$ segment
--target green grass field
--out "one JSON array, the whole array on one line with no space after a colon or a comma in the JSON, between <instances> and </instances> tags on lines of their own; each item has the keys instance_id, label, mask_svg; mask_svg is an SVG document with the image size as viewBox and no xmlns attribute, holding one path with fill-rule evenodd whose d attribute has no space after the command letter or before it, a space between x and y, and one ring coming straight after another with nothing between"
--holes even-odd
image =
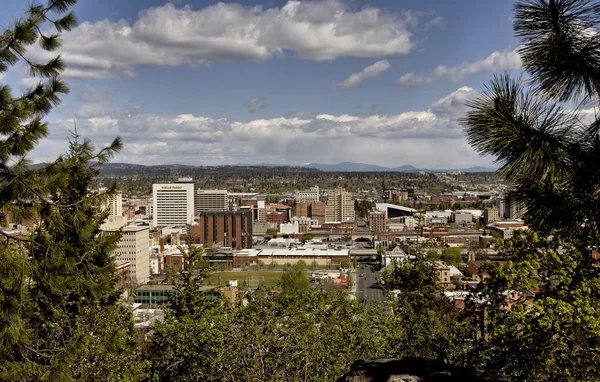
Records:
<instances>
[{"instance_id":1,"label":"green grass field","mask_svg":"<svg viewBox=\"0 0 600 382\"><path fill-rule=\"evenodd\" d=\"M254 277L264 277L264 287L274 287L283 274L283 272L255 271L240 271L236 272L232 271L225 271L211 274L206 280L204 284L225 286L230 279L237 279L239 287L245 282L247 282Z\"/></svg>"}]
</instances>

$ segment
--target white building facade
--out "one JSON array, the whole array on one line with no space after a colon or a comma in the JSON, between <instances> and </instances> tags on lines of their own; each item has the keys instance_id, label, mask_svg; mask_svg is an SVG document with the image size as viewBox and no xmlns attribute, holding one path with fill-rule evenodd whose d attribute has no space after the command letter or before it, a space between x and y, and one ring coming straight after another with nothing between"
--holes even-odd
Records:
<instances>
[{"instance_id":1,"label":"white building facade","mask_svg":"<svg viewBox=\"0 0 600 382\"><path fill-rule=\"evenodd\" d=\"M296 202L318 202L320 198L320 191L318 186L314 186L316 187L312 187L308 190L295 191L295 198Z\"/></svg>"},{"instance_id":2,"label":"white building facade","mask_svg":"<svg viewBox=\"0 0 600 382\"><path fill-rule=\"evenodd\" d=\"M153 227L162 226L185 225L193 223L195 210L194 205L194 183L170 183L168 184L153 184Z\"/></svg>"},{"instance_id":3,"label":"white building facade","mask_svg":"<svg viewBox=\"0 0 600 382\"><path fill-rule=\"evenodd\" d=\"M139 284L143 284L147 282L150 276L150 251L149 226L130 226L122 228L122 237L118 242L116 248L113 253L117 264L127 262L131 263L130 270L131 281Z\"/></svg>"},{"instance_id":4,"label":"white building facade","mask_svg":"<svg viewBox=\"0 0 600 382\"><path fill-rule=\"evenodd\" d=\"M122 191L117 191L113 194L108 196L106 203L103 207L108 208L109 212L109 216L123 216L122 197Z\"/></svg>"}]
</instances>

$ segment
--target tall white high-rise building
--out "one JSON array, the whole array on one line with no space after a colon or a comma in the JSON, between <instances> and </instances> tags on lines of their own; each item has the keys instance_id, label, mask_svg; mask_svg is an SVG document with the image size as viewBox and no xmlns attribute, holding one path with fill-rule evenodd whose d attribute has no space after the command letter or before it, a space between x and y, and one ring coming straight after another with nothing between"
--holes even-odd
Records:
<instances>
[{"instance_id":1,"label":"tall white high-rise building","mask_svg":"<svg viewBox=\"0 0 600 382\"><path fill-rule=\"evenodd\" d=\"M153 184L153 226L162 226L185 225L193 223L195 210L194 205L194 185L191 180L183 179L182 182L163 184Z\"/></svg>"},{"instance_id":2,"label":"tall white high-rise building","mask_svg":"<svg viewBox=\"0 0 600 382\"><path fill-rule=\"evenodd\" d=\"M197 190L196 193L195 204L195 208L196 212L215 211L228 211L228 203L227 190Z\"/></svg>"},{"instance_id":3,"label":"tall white high-rise building","mask_svg":"<svg viewBox=\"0 0 600 382\"><path fill-rule=\"evenodd\" d=\"M130 277L132 281L138 284L142 284L147 282L150 276L150 263L149 259L150 253L150 249L149 226L129 226L122 229L122 237L118 242L116 248L113 253L115 260L118 264L126 262L130 263Z\"/></svg>"},{"instance_id":4,"label":"tall white high-rise building","mask_svg":"<svg viewBox=\"0 0 600 382\"><path fill-rule=\"evenodd\" d=\"M109 214L107 218L103 223L99 229L107 231L110 230L117 230L126 225L128 220L123 216L122 197L122 191L117 191L113 194L108 196L103 202L101 206L103 210L108 210ZM100 192L105 192L107 188L102 188L97 191Z\"/></svg>"},{"instance_id":5,"label":"tall white high-rise building","mask_svg":"<svg viewBox=\"0 0 600 382\"><path fill-rule=\"evenodd\" d=\"M354 202L352 199L352 195L343 188L335 188L328 196L326 208L326 214L325 218L327 222L346 222L355 220L355 213Z\"/></svg>"},{"instance_id":6,"label":"tall white high-rise building","mask_svg":"<svg viewBox=\"0 0 600 382\"><path fill-rule=\"evenodd\" d=\"M123 216L122 197L122 191L117 191L111 195L107 195L106 200L101 204L102 210L109 209L109 217L119 216ZM107 188L101 188L96 191L100 193L106 192Z\"/></svg>"}]
</instances>

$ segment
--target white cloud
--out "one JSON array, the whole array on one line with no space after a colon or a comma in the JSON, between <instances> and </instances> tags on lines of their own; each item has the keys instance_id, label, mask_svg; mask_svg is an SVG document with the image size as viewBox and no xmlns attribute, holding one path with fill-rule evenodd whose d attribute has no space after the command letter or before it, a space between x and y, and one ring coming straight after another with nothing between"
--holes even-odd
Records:
<instances>
[{"instance_id":1,"label":"white cloud","mask_svg":"<svg viewBox=\"0 0 600 382\"><path fill-rule=\"evenodd\" d=\"M93 108L86 110L87 115L77 120L78 132L99 144L106 144L119 134L123 138L124 148L115 161L149 164L172 163L217 165L244 163L273 163L294 165L309 162L335 163L349 160L390 166L408 164L438 168L484 164L466 144L461 128L456 120L464 111L462 104L475 94L473 89L464 87L432 104L428 110L418 110L389 115L371 115L365 116L298 113L284 117L252 120L248 122L186 114L163 116L145 112L127 114L112 107L106 109L98 108L95 116ZM48 160L65 148L68 131L72 129L72 120L54 121L50 127L51 134L34 152L35 159Z\"/></svg>"},{"instance_id":2,"label":"white cloud","mask_svg":"<svg viewBox=\"0 0 600 382\"><path fill-rule=\"evenodd\" d=\"M409 53L415 45L410 31L418 24L418 16L411 12L393 13L384 9L368 6L355 11L341 0L309 1L311 2L289 1L280 8L249 7L234 3L219 3L195 10L188 6L179 8L172 4L142 10L133 23L125 20L113 21L84 22L63 37L64 45L60 50L68 66L65 76L92 78L121 77L135 77L135 67L141 65L164 66L191 66L204 65L217 61L265 61L291 53L302 59L317 61L331 60L341 57L375 58ZM38 48L35 54L38 59L51 57Z\"/></svg>"},{"instance_id":3,"label":"white cloud","mask_svg":"<svg viewBox=\"0 0 600 382\"><path fill-rule=\"evenodd\" d=\"M256 97L251 99L243 105L248 108L248 112L253 114L259 111L263 110L270 105L271 101L265 97Z\"/></svg>"},{"instance_id":4,"label":"white cloud","mask_svg":"<svg viewBox=\"0 0 600 382\"><path fill-rule=\"evenodd\" d=\"M465 115L468 109L465 104L467 102L475 98L478 92L472 88L464 86L432 104L431 109L433 113L440 117L444 117L452 119Z\"/></svg>"},{"instance_id":5,"label":"white cloud","mask_svg":"<svg viewBox=\"0 0 600 382\"><path fill-rule=\"evenodd\" d=\"M443 17L439 16L431 20L426 23L425 24L425 28L428 30L434 27L439 27L443 25L444 21Z\"/></svg>"},{"instance_id":6,"label":"white cloud","mask_svg":"<svg viewBox=\"0 0 600 382\"><path fill-rule=\"evenodd\" d=\"M353 88L357 87L362 84L365 80L377 77L382 73L391 68L391 65L388 60L381 60L367 67L363 70L352 74L345 80L340 83L336 83L336 85L345 89Z\"/></svg>"},{"instance_id":7,"label":"white cloud","mask_svg":"<svg viewBox=\"0 0 600 382\"><path fill-rule=\"evenodd\" d=\"M397 86L403 88L426 85L431 83L441 77L447 77L450 81L455 82L461 81L465 77L478 73L491 72L510 70L517 70L521 69L521 58L514 49L513 51L495 51L487 57L474 62L464 63L454 67L439 66L430 73L422 74L416 74L412 72L403 75L396 83Z\"/></svg>"},{"instance_id":8,"label":"white cloud","mask_svg":"<svg viewBox=\"0 0 600 382\"><path fill-rule=\"evenodd\" d=\"M24 77L19 80L19 86L21 90L25 90L33 87L38 85L42 80L42 79L34 77Z\"/></svg>"}]
</instances>

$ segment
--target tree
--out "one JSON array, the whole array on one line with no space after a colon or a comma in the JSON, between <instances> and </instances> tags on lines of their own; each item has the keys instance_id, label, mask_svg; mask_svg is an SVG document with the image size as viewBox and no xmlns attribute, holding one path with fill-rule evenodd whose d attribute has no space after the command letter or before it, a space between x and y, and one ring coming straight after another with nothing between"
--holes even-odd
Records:
<instances>
[{"instance_id":1,"label":"tree","mask_svg":"<svg viewBox=\"0 0 600 382\"><path fill-rule=\"evenodd\" d=\"M148 360L150 381L206 381L210 380L229 381L334 381L339 379L357 359L414 355L453 360L463 353L464 341L458 336L460 324L456 322L452 330L447 330L448 320L439 317L439 310L433 308L420 311L422 304L408 305L392 301L386 307L376 306L369 308L358 301L348 299L346 293L323 291L308 287L269 296L263 292L247 295L245 304L214 306L209 309L198 309L199 315L168 315L164 323L157 323L152 341L155 349ZM295 278L300 275L289 274Z\"/></svg>"},{"instance_id":2,"label":"tree","mask_svg":"<svg viewBox=\"0 0 600 382\"><path fill-rule=\"evenodd\" d=\"M526 207L525 221L535 232L520 234L497 245L510 263L487 266L489 277L481 296L489 302L486 334L489 341L478 345L478 366L510 379L545 380L588 380L597 378L600 337L598 315L600 296L598 266L592 255L599 242L600 195L597 191L600 185L600 121L597 113L586 113L586 108L597 107L600 87L600 4L587 0L528 0L515 3L514 31L522 42L519 52L530 83L504 75L496 76L479 96L469 104L471 109L462 121L469 141L478 152L496 157L502 174L511 184L510 198Z\"/></svg>"},{"instance_id":3,"label":"tree","mask_svg":"<svg viewBox=\"0 0 600 382\"><path fill-rule=\"evenodd\" d=\"M522 44L519 50L524 69L530 77L529 85L506 74L496 76L479 96L468 104L471 109L462 121L468 141L478 153L494 156L501 166L499 172L512 184L511 199L523 204L527 209L527 221L531 228L544 233L559 231L570 237L575 237L589 243L598 241L598 223L600 219L600 197L596 190L600 183L600 140L598 115L584 112L597 105L600 86L600 36L596 28L600 22L599 5L592 1L554 0L529 0L516 3L514 29Z\"/></svg>"},{"instance_id":4,"label":"tree","mask_svg":"<svg viewBox=\"0 0 600 382\"><path fill-rule=\"evenodd\" d=\"M297 264L285 271L279 282L279 286L282 291L282 293L286 294L293 295L306 290L310 288L310 283L303 271L306 265Z\"/></svg>"},{"instance_id":5,"label":"tree","mask_svg":"<svg viewBox=\"0 0 600 382\"><path fill-rule=\"evenodd\" d=\"M431 249L426 252L426 258L431 261L437 261L441 259L440 255L438 251L434 249Z\"/></svg>"},{"instance_id":6,"label":"tree","mask_svg":"<svg viewBox=\"0 0 600 382\"><path fill-rule=\"evenodd\" d=\"M450 265L457 266L461 265L462 261L461 249L457 247L447 247L442 249L442 251L441 260L445 262L446 264Z\"/></svg>"},{"instance_id":7,"label":"tree","mask_svg":"<svg viewBox=\"0 0 600 382\"><path fill-rule=\"evenodd\" d=\"M117 188L113 184L105 194L90 191L92 180L99 174L98 165L105 163L122 147L118 138L108 147L96 152L90 141L80 137L74 128L68 152L43 168L33 169L27 155L49 131L43 119L60 101L60 96L69 90L59 76L65 65L59 55L44 64L27 59L26 51L33 43L39 43L42 49L51 52L60 47L60 33L70 29L77 23L74 14L67 11L76 0L52 0L45 6L32 4L24 18L17 20L0 35L0 74L21 61L40 82L19 96L15 96L8 85L0 85L0 201L5 219L11 214L17 221L25 221L30 228L29 235L18 236L2 233L5 242L0 248L0 380L123 380L135 375L136 353L131 313L118 304L119 292L115 287L116 273L111 254L120 235L102 235L98 228L108 215L101 208L101 202ZM57 33L46 35L40 31L49 23Z\"/></svg>"},{"instance_id":8,"label":"tree","mask_svg":"<svg viewBox=\"0 0 600 382\"><path fill-rule=\"evenodd\" d=\"M555 237L546 239L531 231L517 232L513 239L499 242L498 249L502 255L512 260L506 264L490 263L481 269L490 275L478 297L488 302L486 310L488 314L485 333L489 341L481 344L474 350L472 360L477 360L491 373L511 379L549 380L594 380L599 373L597 359L600 353L596 344L600 342L600 300L599 296L600 274L598 267L590 266L585 254L573 246L564 247L564 240Z\"/></svg>"},{"instance_id":9,"label":"tree","mask_svg":"<svg viewBox=\"0 0 600 382\"><path fill-rule=\"evenodd\" d=\"M301 236L301 241L304 245L306 242L306 241L310 241L314 238L314 234L310 233L306 233Z\"/></svg>"},{"instance_id":10,"label":"tree","mask_svg":"<svg viewBox=\"0 0 600 382\"><path fill-rule=\"evenodd\" d=\"M296 263L296 267L301 270L303 270L307 268L307 264L306 263L304 260L300 260Z\"/></svg>"}]
</instances>

